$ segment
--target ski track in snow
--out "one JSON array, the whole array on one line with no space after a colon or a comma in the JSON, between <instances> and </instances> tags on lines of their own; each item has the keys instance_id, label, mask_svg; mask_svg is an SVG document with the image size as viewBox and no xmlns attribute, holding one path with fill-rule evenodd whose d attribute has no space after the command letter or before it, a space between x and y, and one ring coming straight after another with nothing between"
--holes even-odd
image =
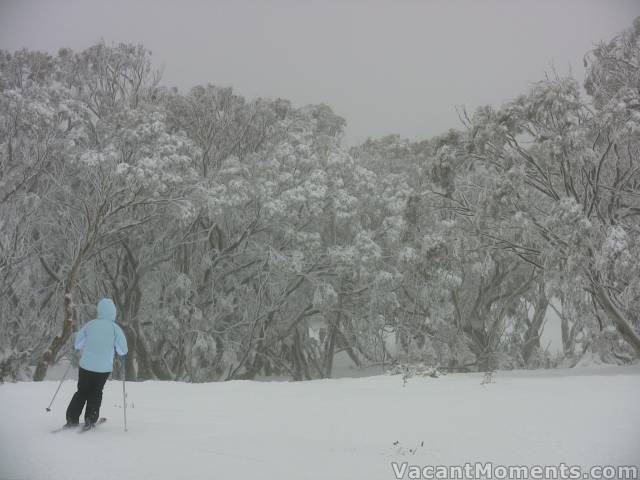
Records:
<instances>
[{"instance_id":1,"label":"ski track in snow","mask_svg":"<svg viewBox=\"0 0 640 480\"><path fill-rule=\"evenodd\" d=\"M0 384L0 480L150 479L154 480L240 478L280 479L394 479L391 461L420 465L462 465L466 462L493 462L506 465L554 465L562 462L579 466L640 464L640 366L495 373L495 384L481 385L482 373L449 375L438 378L411 378L405 388L399 375L303 382L235 382L200 384L149 381L128 384L127 432L123 432L121 383L110 380L105 387L101 414L110 420L97 429L80 436L71 432L49 433L63 423L66 406L75 389L75 381L65 381L49 414L45 410L58 382Z\"/></svg>"}]
</instances>

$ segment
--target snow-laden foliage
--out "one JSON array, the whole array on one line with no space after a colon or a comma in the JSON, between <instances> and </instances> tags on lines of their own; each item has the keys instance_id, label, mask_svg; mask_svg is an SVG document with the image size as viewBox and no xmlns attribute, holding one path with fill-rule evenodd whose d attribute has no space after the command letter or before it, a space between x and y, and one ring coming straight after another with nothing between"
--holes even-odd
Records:
<instances>
[{"instance_id":1,"label":"snow-laden foliage","mask_svg":"<svg viewBox=\"0 0 640 480\"><path fill-rule=\"evenodd\" d=\"M101 296L113 297L132 349L127 358L127 377L202 381L284 374L296 379L332 376L334 355L342 351L357 365L417 363L453 371L572 364L585 357L623 364L640 355L640 277L637 266L640 249L640 173L639 20L632 28L587 54L586 99L573 78L548 78L500 107L482 107L470 115L461 111L465 128L417 143L391 135L348 149L341 143L346 122L325 105L294 106L285 99L245 99L229 88L197 86L185 93L159 85L160 77L151 67L150 54L143 46L98 44L79 53L63 48L56 56L24 50L0 53L0 373L5 379L28 375L41 380L51 364L70 352L69 341L77 327L96 313L93 306ZM560 359L546 351L539 338L551 311L561 320L563 352Z\"/></svg>"}]
</instances>

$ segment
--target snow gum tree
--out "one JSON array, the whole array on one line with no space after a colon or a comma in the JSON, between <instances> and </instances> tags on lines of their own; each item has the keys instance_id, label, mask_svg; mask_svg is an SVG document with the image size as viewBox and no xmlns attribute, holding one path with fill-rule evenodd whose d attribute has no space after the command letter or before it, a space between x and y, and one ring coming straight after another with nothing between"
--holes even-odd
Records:
<instances>
[{"instance_id":1,"label":"snow gum tree","mask_svg":"<svg viewBox=\"0 0 640 480\"><path fill-rule=\"evenodd\" d=\"M633 266L638 228L637 181L638 166L637 87L637 35L635 27L591 53L587 87L594 100L592 106L581 98L577 83L571 79L556 79L540 82L530 92L496 110L488 107L478 110L469 123L469 133L462 144L455 146L455 158L449 165L467 173L454 175L453 201L464 206L462 213L472 219L479 235L495 248L507 251L544 272L548 291L565 288L568 282L578 282L593 300L593 315L604 317L624 341L620 355L640 355L636 297L637 270ZM612 76L602 74L614 68L606 62L621 63ZM473 194L479 200L473 204L464 200Z\"/></svg>"},{"instance_id":2,"label":"snow gum tree","mask_svg":"<svg viewBox=\"0 0 640 480\"><path fill-rule=\"evenodd\" d=\"M75 105L67 90L54 80L58 69L53 58L48 55L24 50L11 54L0 51L0 269L2 322L0 370L2 376L14 377L23 375L19 370L39 354L51 332L56 310L52 305L57 287L44 277L37 252L47 243L40 226L42 208L46 203L45 197L51 189L51 175L69 151L69 136L75 116Z\"/></svg>"},{"instance_id":3,"label":"snow gum tree","mask_svg":"<svg viewBox=\"0 0 640 480\"><path fill-rule=\"evenodd\" d=\"M40 254L40 260L48 275L60 285L64 303L61 332L41 355L34 374L36 381L44 378L47 368L67 342L74 328L73 296L84 265L98 252L121 239L123 235L143 224L180 209L179 202L184 201L180 185L191 178L190 144L186 138L167 133L162 112L140 101L148 84L149 68L148 53L142 49L123 45L116 47L97 46L75 56L64 49L59 56L59 70L52 81L68 100L67 109L57 116L67 115L60 145L61 150L46 176L50 186L42 206L39 233L48 239ZM41 112L41 117L49 112Z\"/></svg>"}]
</instances>

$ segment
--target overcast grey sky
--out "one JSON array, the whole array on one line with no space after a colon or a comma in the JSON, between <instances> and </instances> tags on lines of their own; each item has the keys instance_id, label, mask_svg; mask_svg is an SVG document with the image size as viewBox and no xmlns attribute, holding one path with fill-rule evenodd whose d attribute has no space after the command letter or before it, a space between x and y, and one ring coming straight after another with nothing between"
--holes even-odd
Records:
<instances>
[{"instance_id":1,"label":"overcast grey sky","mask_svg":"<svg viewBox=\"0 0 640 480\"><path fill-rule=\"evenodd\" d=\"M98 41L142 43L153 51L156 65L165 64L163 84L186 90L194 85L210 83L232 87L250 100L258 96L288 98L296 105L325 102L348 121L348 143L393 133L421 140L460 125L454 106L465 105L471 110L482 104L498 104L520 93L554 67L562 74L571 71L580 81L583 76L582 55L600 40L608 39L631 24L634 17L640 15L640 0L360 0L213 0L209 1L113 0L0 0L0 48L11 50L25 47L55 52L62 45L80 50Z\"/></svg>"}]
</instances>

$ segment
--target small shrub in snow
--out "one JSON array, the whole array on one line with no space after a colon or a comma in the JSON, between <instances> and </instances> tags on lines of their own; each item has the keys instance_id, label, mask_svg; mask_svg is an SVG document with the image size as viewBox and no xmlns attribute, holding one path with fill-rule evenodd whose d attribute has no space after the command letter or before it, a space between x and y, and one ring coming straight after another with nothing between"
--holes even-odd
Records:
<instances>
[{"instance_id":1,"label":"small shrub in snow","mask_svg":"<svg viewBox=\"0 0 640 480\"><path fill-rule=\"evenodd\" d=\"M483 378L481 382L481 385L483 385L495 383L494 372L492 371L487 371L486 373L485 371Z\"/></svg>"},{"instance_id":2,"label":"small shrub in snow","mask_svg":"<svg viewBox=\"0 0 640 480\"><path fill-rule=\"evenodd\" d=\"M400 443L401 442L397 440L393 442L393 446L395 451L395 454L404 456L408 454L415 455L419 448L424 447L424 441L417 445L412 448L411 447L407 448Z\"/></svg>"},{"instance_id":3,"label":"small shrub in snow","mask_svg":"<svg viewBox=\"0 0 640 480\"><path fill-rule=\"evenodd\" d=\"M402 375L403 381L403 386L405 386L410 378L417 376L424 377L428 376L433 378L437 378L445 373L438 368L440 367L428 365L424 363L411 364L401 363L396 363L387 370L387 374L392 375Z\"/></svg>"}]
</instances>

